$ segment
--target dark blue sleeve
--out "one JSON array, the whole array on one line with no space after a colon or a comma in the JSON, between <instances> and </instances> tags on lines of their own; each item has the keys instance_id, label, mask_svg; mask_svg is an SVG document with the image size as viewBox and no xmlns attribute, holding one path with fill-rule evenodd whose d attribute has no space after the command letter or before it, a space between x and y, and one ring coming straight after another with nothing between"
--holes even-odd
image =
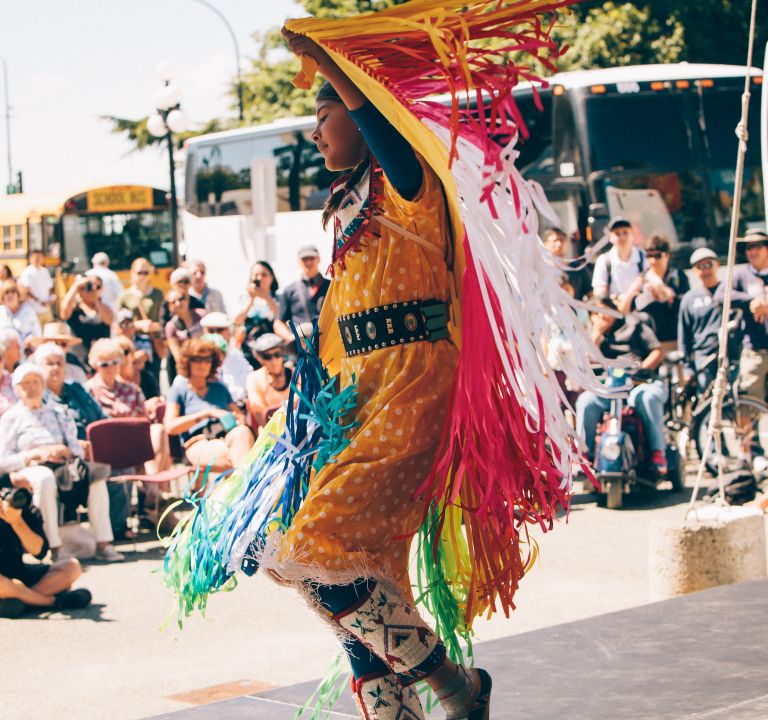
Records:
<instances>
[{"instance_id":1,"label":"dark blue sleeve","mask_svg":"<svg viewBox=\"0 0 768 720\"><path fill-rule=\"evenodd\" d=\"M413 149L403 136L394 128L369 100L364 105L351 113L373 155L381 166L390 183L404 199L411 200L417 195L421 187L423 178L423 170Z\"/></svg>"}]
</instances>

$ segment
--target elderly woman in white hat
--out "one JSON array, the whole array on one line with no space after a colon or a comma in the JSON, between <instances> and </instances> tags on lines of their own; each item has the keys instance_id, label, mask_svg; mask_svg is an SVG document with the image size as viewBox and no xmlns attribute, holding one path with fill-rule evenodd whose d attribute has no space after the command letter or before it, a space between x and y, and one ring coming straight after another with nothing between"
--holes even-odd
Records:
<instances>
[{"instance_id":1,"label":"elderly woman in white hat","mask_svg":"<svg viewBox=\"0 0 768 720\"><path fill-rule=\"evenodd\" d=\"M51 468L62 464L76 456L83 459L84 451L78 440L75 424L63 405L43 401L46 384L42 369L34 363L23 363L13 372L12 383L19 401L0 418L0 473L8 474L13 484L25 484L33 490L35 503L40 509L44 523L44 529L55 560L59 556L62 543L58 527L57 485ZM113 537L109 516L109 499L105 479L90 478L87 502L89 519L97 541L96 557L103 560L115 561L125 559L112 545Z\"/></svg>"},{"instance_id":2,"label":"elderly woman in white hat","mask_svg":"<svg viewBox=\"0 0 768 720\"><path fill-rule=\"evenodd\" d=\"M269 413L280 406L282 402L288 399L293 370L285 361L284 339L273 333L266 333L258 338L251 346L257 359L261 363L262 367L249 373L246 384L248 409L254 421L261 427L265 424Z\"/></svg>"}]
</instances>

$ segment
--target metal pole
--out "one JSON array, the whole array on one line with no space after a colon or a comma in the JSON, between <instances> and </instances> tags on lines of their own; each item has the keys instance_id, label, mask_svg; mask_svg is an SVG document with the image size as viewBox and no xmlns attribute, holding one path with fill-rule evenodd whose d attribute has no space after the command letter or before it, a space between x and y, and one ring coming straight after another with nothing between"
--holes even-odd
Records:
<instances>
[{"instance_id":1,"label":"metal pole","mask_svg":"<svg viewBox=\"0 0 768 720\"><path fill-rule=\"evenodd\" d=\"M13 176L11 148L10 115L9 90L7 63L4 57L0 57L3 65L4 85L4 98L5 108L6 130L7 159L8 173L8 187L13 186Z\"/></svg>"},{"instance_id":2,"label":"metal pole","mask_svg":"<svg viewBox=\"0 0 768 720\"><path fill-rule=\"evenodd\" d=\"M220 10L206 0L193 0L208 8L218 16L225 25L231 37L235 49L237 76L237 92L238 98L239 120L242 123L244 119L244 111L243 90L241 66L239 46L236 36L232 27L229 22Z\"/></svg>"},{"instance_id":3,"label":"metal pole","mask_svg":"<svg viewBox=\"0 0 768 720\"><path fill-rule=\"evenodd\" d=\"M170 177L170 204L171 228L174 258L173 257L174 266L178 261L178 226L178 210L175 177L175 163L174 158L173 135L169 128L167 136Z\"/></svg>"}]
</instances>

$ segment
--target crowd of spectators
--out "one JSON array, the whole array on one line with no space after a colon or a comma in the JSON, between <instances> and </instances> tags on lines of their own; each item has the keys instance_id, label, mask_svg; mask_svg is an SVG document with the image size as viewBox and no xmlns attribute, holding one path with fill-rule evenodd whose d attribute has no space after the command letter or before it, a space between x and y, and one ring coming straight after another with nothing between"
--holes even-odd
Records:
<instances>
[{"instance_id":1,"label":"crowd of spectators","mask_svg":"<svg viewBox=\"0 0 768 720\"><path fill-rule=\"evenodd\" d=\"M308 334L322 307L329 281L320 274L318 249L305 246L299 254L300 278L281 294L272 267L265 261L254 263L241 299L229 315L222 293L207 284L205 263L191 259L170 273L170 287L163 293L156 270L146 257L133 260L127 287L109 266L109 257L101 251L92 258L93 268L75 278L59 301L54 297L52 278L41 253L31 253L29 265L16 280L9 271L0 275L0 616L16 616L29 607L81 607L91 602L88 590L69 590L82 570L72 552L82 555L81 547L68 547L66 526L88 520L97 561L118 562L125 558L113 542L134 537L137 528L130 526L132 507L149 514L147 498L154 493L168 496L175 488L118 480L124 474L163 472L175 463L225 472L243 462L261 428L289 394L292 375L293 323L300 333ZM107 418L147 418L155 457L141 468L116 468L94 461L88 437L89 425ZM7 499L18 488L30 491L33 503L20 510ZM50 563L37 566L22 562L24 551Z\"/></svg>"}]
</instances>

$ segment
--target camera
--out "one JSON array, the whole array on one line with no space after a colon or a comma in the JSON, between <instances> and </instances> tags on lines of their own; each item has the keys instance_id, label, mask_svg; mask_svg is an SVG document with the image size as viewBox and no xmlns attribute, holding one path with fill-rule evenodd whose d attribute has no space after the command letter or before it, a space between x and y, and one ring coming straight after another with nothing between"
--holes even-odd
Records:
<instances>
[{"instance_id":1,"label":"camera","mask_svg":"<svg viewBox=\"0 0 768 720\"><path fill-rule=\"evenodd\" d=\"M7 500L12 507L22 510L30 506L32 502L32 494L27 488L19 487L10 487L8 488L0 488L0 501Z\"/></svg>"}]
</instances>

